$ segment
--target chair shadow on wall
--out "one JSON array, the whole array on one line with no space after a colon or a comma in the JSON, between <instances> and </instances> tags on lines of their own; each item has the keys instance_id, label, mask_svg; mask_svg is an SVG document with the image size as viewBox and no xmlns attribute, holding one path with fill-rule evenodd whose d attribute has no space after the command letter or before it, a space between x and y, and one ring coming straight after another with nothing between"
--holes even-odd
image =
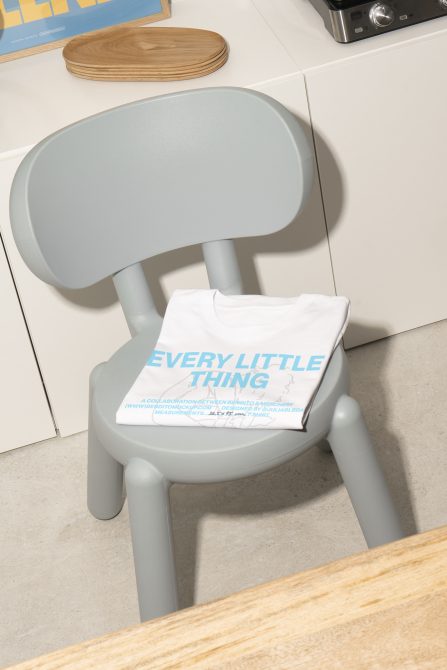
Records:
<instances>
[{"instance_id":1,"label":"chair shadow on wall","mask_svg":"<svg viewBox=\"0 0 447 670\"><path fill-rule=\"evenodd\" d=\"M202 520L208 515L245 517L296 509L331 492L343 484L333 457L319 449L312 448L295 459L271 471L249 478L218 484L185 485L175 484L171 489L174 537L178 566L179 595L181 608L191 606L195 603L197 555ZM388 426L387 395L383 382L387 360L387 346L381 346L381 356L368 371L368 380L365 385L369 399L374 396L374 402L362 403L362 397L353 393L362 407L381 462L406 531L409 535L417 532L411 494L408 484L404 458L397 438ZM237 240L236 248L247 293L261 293L255 265L255 257L259 254L297 253L314 247L326 240L326 231L319 226L303 226L303 217L312 216L312 210L320 196L318 180L316 177L313 194L299 219L282 231L271 236ZM162 314L166 306L166 297L163 290L163 277L203 262L200 247L193 246L156 257L145 262L144 266L157 307ZM112 281L107 279L88 289L60 292L67 300L92 310L107 309L117 301ZM330 230L336 226L342 209L344 188L340 171L324 140L319 136L318 147L323 147L325 161L331 161L331 215ZM380 325L370 328L354 322L349 327L364 342L386 338L389 334ZM303 537L303 542L311 542L311 537ZM367 549L364 543L357 551Z\"/></svg>"}]
</instances>

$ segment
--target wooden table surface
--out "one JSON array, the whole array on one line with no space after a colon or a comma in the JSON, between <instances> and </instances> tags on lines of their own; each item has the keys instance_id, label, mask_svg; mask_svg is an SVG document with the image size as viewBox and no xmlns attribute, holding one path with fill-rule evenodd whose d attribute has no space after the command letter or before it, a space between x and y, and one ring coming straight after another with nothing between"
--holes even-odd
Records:
<instances>
[{"instance_id":1,"label":"wooden table surface","mask_svg":"<svg viewBox=\"0 0 447 670\"><path fill-rule=\"evenodd\" d=\"M87 642L14 666L15 670L95 669L100 670L145 669L149 670L193 668L275 670L290 669L329 670L422 670L447 667L447 526L314 569L243 591L221 600L195 607Z\"/></svg>"}]
</instances>

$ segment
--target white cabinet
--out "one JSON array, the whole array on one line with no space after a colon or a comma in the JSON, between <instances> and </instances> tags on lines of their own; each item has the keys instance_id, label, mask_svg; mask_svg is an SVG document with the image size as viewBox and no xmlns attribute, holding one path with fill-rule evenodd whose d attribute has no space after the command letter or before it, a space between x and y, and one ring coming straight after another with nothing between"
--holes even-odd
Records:
<instances>
[{"instance_id":1,"label":"white cabinet","mask_svg":"<svg viewBox=\"0 0 447 670\"><path fill-rule=\"evenodd\" d=\"M317 167L315 164L314 182L309 200L302 214L289 227L277 234L250 242L255 252L255 264L263 293L271 295L296 295L303 292L321 293L331 295L335 292ZM307 134L311 147L313 140L304 77L300 73L274 81L251 87L274 98L295 114L302 124Z\"/></svg>"},{"instance_id":2,"label":"white cabinet","mask_svg":"<svg viewBox=\"0 0 447 670\"><path fill-rule=\"evenodd\" d=\"M25 266L14 244L7 213L10 186L16 169L27 148L58 129L92 114L133 100L202 86L238 86L255 88L275 97L300 117L312 142L304 78L257 9L248 0L179 0L174 4L172 18L162 24L207 28L221 33L230 45L230 57L224 67L207 77L175 82L97 82L78 79L67 72L59 49L2 64L0 71L0 87L2 91L2 122L0 126L0 226L15 282L57 428L64 436L87 428L87 403L88 375L94 365L104 360L130 336L110 280L82 291L59 291L41 282ZM251 245L241 240L238 246L248 290L262 290L269 294L293 294L304 291L334 293L334 288L318 180L303 216L286 230L272 237L256 239ZM199 248L192 248L154 259L146 264L147 275L154 281L156 301L161 305L176 286L199 287L208 285ZM253 280L257 273L260 287Z\"/></svg>"},{"instance_id":3,"label":"white cabinet","mask_svg":"<svg viewBox=\"0 0 447 670\"><path fill-rule=\"evenodd\" d=\"M19 255L12 236L8 215L9 190L15 171L23 157L19 155L5 160L0 160L0 217L2 237L6 248L23 311L30 333L56 425L62 436L86 429L87 422L87 393L89 372L95 364L105 359L129 337L127 328L110 281L85 290L61 292L43 283L30 272ZM1 385L3 394L7 388L2 377ZM25 445L35 439L20 442Z\"/></svg>"},{"instance_id":4,"label":"white cabinet","mask_svg":"<svg viewBox=\"0 0 447 670\"><path fill-rule=\"evenodd\" d=\"M348 347L447 318L445 290L447 283L447 266L445 259L447 244L447 190L445 185L447 165L447 89L444 84L447 36L445 32L305 72L313 126L337 293L349 296L352 302L352 325L346 337Z\"/></svg>"},{"instance_id":5,"label":"white cabinet","mask_svg":"<svg viewBox=\"0 0 447 670\"><path fill-rule=\"evenodd\" d=\"M322 27L321 19L307 0L227 0L185 0L174 5L172 18L164 24L204 27L221 32L231 46L227 65L206 78L181 82L106 83L80 80L66 72L58 50L3 64L0 70L3 118L0 127L0 230L55 422L62 435L84 430L87 424L87 379L92 366L108 357L129 335L110 280L82 291L58 291L35 278L24 265L14 244L7 214L9 189L15 171L28 146L63 126L94 113L136 99L202 86L242 86L259 90L277 99L299 117L316 149L318 163L313 192L302 216L278 235L237 243L248 290L287 295L305 291L346 294L352 301L352 320L344 342L350 347L447 317L445 248L447 241L447 190L444 186L447 158L446 89L443 85L447 42L446 18L351 45L338 45ZM198 247L152 259L145 267L154 283L157 301L162 304L176 286L206 286L206 274ZM10 402L9 384L1 382L5 402ZM19 308L12 283L4 288ZM35 439L20 438L22 444Z\"/></svg>"},{"instance_id":6,"label":"white cabinet","mask_svg":"<svg viewBox=\"0 0 447 670\"><path fill-rule=\"evenodd\" d=\"M111 280L81 291L60 291L44 284L31 273L23 262L15 246L7 215L7 204L11 181L23 155L19 153L0 162L0 190L2 205L2 234L9 256L13 273L57 427L63 436L83 430L87 427L87 393L89 371L99 362L107 359L129 336ZM248 289L258 290L253 282L254 272L258 275L262 290L270 294L292 295L303 291L329 293L334 291L323 213L317 180L310 201L303 215L287 229L273 237L259 238L249 246L242 243L239 249L243 265L242 272L248 280ZM206 274L199 249L187 249L147 263L147 275L159 283L166 298L176 286L197 287L207 286ZM284 104L301 119L312 142L303 75L292 75L253 87L274 97Z\"/></svg>"},{"instance_id":7,"label":"white cabinet","mask_svg":"<svg viewBox=\"0 0 447 670\"><path fill-rule=\"evenodd\" d=\"M25 323L16 293L1 239L0 240L0 366L1 371L0 382L0 422L1 428L0 453L22 445L52 437L56 434L54 425ZM1 208L0 217L5 213Z\"/></svg>"},{"instance_id":8,"label":"white cabinet","mask_svg":"<svg viewBox=\"0 0 447 670\"><path fill-rule=\"evenodd\" d=\"M447 48L447 16L349 44L338 44L324 27L322 19L308 0L252 0L305 78L327 224L336 290L352 299L351 323L345 338L345 345L353 346L447 318L445 247L447 240L447 191L444 184L447 160L447 143L445 67Z\"/></svg>"}]
</instances>

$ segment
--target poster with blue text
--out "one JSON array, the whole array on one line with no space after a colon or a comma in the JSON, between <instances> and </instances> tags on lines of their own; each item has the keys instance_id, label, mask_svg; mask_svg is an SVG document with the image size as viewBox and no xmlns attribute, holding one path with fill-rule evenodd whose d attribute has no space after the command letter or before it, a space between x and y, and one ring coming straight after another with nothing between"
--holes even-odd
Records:
<instances>
[{"instance_id":1,"label":"poster with blue text","mask_svg":"<svg viewBox=\"0 0 447 670\"><path fill-rule=\"evenodd\" d=\"M0 0L0 60L7 60L62 45L67 40L76 35L126 23L147 23L170 16L169 0Z\"/></svg>"}]
</instances>

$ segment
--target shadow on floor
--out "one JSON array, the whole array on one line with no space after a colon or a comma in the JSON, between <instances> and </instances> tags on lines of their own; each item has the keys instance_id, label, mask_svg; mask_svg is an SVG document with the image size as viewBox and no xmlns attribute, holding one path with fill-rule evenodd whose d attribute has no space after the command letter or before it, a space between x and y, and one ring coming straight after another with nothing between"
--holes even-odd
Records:
<instances>
[{"instance_id":1,"label":"shadow on floor","mask_svg":"<svg viewBox=\"0 0 447 670\"><path fill-rule=\"evenodd\" d=\"M174 536L179 567L178 575L181 608L191 606L195 601L196 565L200 523L206 515L238 516L259 515L299 507L326 494L344 484L332 455L315 446L305 453L273 470L250 478L217 484L203 485L175 485L171 490L171 500L174 523ZM360 403L400 515L407 535L417 533L412 497L409 488L404 456L398 440L388 425L387 414L387 390L384 372L387 362L389 339L383 339L369 345L349 351L352 384L351 393ZM378 338L378 330L373 328L372 337ZM386 333L382 331L379 335L386 338Z\"/></svg>"}]
</instances>

